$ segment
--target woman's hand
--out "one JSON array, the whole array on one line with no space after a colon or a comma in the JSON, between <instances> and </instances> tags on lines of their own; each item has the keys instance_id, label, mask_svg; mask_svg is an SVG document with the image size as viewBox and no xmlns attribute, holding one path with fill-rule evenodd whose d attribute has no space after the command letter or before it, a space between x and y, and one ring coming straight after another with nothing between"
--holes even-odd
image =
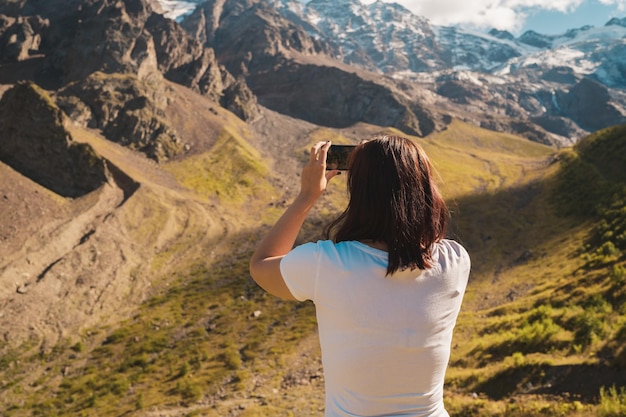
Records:
<instances>
[{"instance_id":1,"label":"woman's hand","mask_svg":"<svg viewBox=\"0 0 626 417\"><path fill-rule=\"evenodd\" d=\"M331 145L330 141L316 143L311 149L309 161L303 169L301 176L301 190L298 198L311 205L322 195L326 188L329 180L341 172L338 170L326 170L326 162L328 151Z\"/></svg>"},{"instance_id":2,"label":"woman's hand","mask_svg":"<svg viewBox=\"0 0 626 417\"><path fill-rule=\"evenodd\" d=\"M263 288L270 293L285 299L295 300L281 276L280 263L283 257L292 249L301 227L309 211L326 188L328 181L340 172L336 170L326 171L326 158L331 142L319 142L312 147L309 161L302 171L301 180L301 190L298 196L258 245L250 261L250 273L253 279Z\"/></svg>"}]
</instances>

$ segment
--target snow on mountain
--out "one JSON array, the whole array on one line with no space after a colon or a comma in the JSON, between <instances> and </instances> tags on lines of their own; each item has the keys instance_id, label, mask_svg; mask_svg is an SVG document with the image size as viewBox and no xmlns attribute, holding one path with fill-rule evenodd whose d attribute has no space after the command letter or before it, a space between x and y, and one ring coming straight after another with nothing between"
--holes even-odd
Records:
<instances>
[{"instance_id":1,"label":"snow on mountain","mask_svg":"<svg viewBox=\"0 0 626 417\"><path fill-rule=\"evenodd\" d=\"M158 0L158 2L162 8L165 16L171 19L176 20L180 19L184 16L192 12L197 6L199 4L206 0Z\"/></svg>"},{"instance_id":2,"label":"snow on mountain","mask_svg":"<svg viewBox=\"0 0 626 417\"><path fill-rule=\"evenodd\" d=\"M581 76L591 76L609 87L626 87L626 19L614 19L603 27L586 26L570 30L561 35L549 36L530 31L517 38L507 32L495 31L484 33L457 28L431 25L427 19L417 16L398 4L380 2L364 5L357 0L311 0L303 9L306 18L328 38L340 44L343 50L345 62L374 68L389 74L447 71L451 69L461 71L474 71L496 75L510 74L521 69L540 66L545 71L555 68L568 67Z\"/></svg>"},{"instance_id":3,"label":"snow on mountain","mask_svg":"<svg viewBox=\"0 0 626 417\"><path fill-rule=\"evenodd\" d=\"M584 134L601 128L626 122L626 19L613 19L602 27L585 26L569 30L559 35L547 35L529 31L516 38L509 32L495 30L485 33L458 28L432 25L429 20L414 14L401 5L379 1L366 5L357 0L232 0L242 2L242 6L249 7L261 2L273 8L286 19L329 48L319 51L354 67L384 74L406 85L419 86L421 93L435 100L450 103L450 112L465 120L473 120L486 128L519 133L539 142L568 144ZM158 0L163 4L169 2L171 12L185 9L173 7L177 1L189 4L200 0ZM514 125L507 124L506 117L516 121Z\"/></svg>"},{"instance_id":4,"label":"snow on mountain","mask_svg":"<svg viewBox=\"0 0 626 417\"><path fill-rule=\"evenodd\" d=\"M436 27L435 32L439 43L449 56L448 67L460 70L471 70L485 72L490 72L515 58L523 56L535 49L511 40L498 38L491 35L475 31L460 30L454 27Z\"/></svg>"},{"instance_id":5,"label":"snow on mountain","mask_svg":"<svg viewBox=\"0 0 626 417\"><path fill-rule=\"evenodd\" d=\"M441 64L441 59L433 42L435 37L429 22L424 18L417 16L398 4L378 2L367 5L355 0L311 0L304 9L305 17L323 34L339 44L343 51L344 62L363 66L371 70L380 70L384 72L393 72L407 70L416 71L425 71Z\"/></svg>"},{"instance_id":6,"label":"snow on mountain","mask_svg":"<svg viewBox=\"0 0 626 417\"><path fill-rule=\"evenodd\" d=\"M591 76L610 87L626 87L626 19L613 19L602 27L586 26L570 30L561 35L544 35L530 30L517 38L507 32L493 30L489 34L452 27L434 26L426 19L414 14L399 4L379 1L366 5L357 0L313 0L306 2L295 0L265 0L286 17L306 24L305 29L313 36L338 45L342 53L340 58L346 63L390 74L432 72L449 70L474 71L496 75L512 74L526 68L539 66L547 70L551 68L568 67L581 76ZM158 0L169 18L179 19L193 10L202 0Z\"/></svg>"},{"instance_id":7,"label":"snow on mountain","mask_svg":"<svg viewBox=\"0 0 626 417\"><path fill-rule=\"evenodd\" d=\"M613 24L596 28L587 26L580 29L571 30L560 36L553 37L549 46L529 50L517 57L511 59L501 68L497 69L496 73L503 74L527 67L538 66L544 68L569 67L576 73L582 75L593 76L605 85L613 87L626 87L626 27Z\"/></svg>"}]
</instances>

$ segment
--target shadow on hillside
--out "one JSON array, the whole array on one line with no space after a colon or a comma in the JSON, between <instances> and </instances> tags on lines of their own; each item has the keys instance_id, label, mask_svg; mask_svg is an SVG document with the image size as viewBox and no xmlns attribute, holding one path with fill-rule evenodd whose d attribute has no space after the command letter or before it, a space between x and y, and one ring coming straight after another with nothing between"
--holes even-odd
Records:
<instances>
[{"instance_id":1,"label":"shadow on hillside","mask_svg":"<svg viewBox=\"0 0 626 417\"><path fill-rule=\"evenodd\" d=\"M557 207L550 201L552 197L547 189L551 186L545 181L536 181L523 185L499 190L494 192L469 195L448 202L451 213L451 221L449 227L449 237L458 241L464 245L472 258L472 279L486 280L490 278L493 283L497 282L499 272L546 255L542 250L552 241L559 239L575 226L575 219L569 220L559 215Z\"/></svg>"},{"instance_id":2,"label":"shadow on hillside","mask_svg":"<svg viewBox=\"0 0 626 417\"><path fill-rule=\"evenodd\" d=\"M516 186L500 189L493 192L485 192L463 196L447 201L451 216L448 228L448 237L461 243L468 251L472 260L472 272L471 281L483 281L495 283L499 281L499 274L513 267L543 258L547 255L545 248L552 247L569 235L578 224L577 218L561 215L551 193L554 188L554 181L550 179L543 179ZM305 229L319 232L340 213L340 210L327 211L327 215L314 219L309 218L305 224ZM300 233L299 242L306 241L313 233Z\"/></svg>"},{"instance_id":3,"label":"shadow on hillside","mask_svg":"<svg viewBox=\"0 0 626 417\"><path fill-rule=\"evenodd\" d=\"M532 262L542 268L543 264L536 261L546 258L548 264L549 249L567 245L576 248L576 241L572 246L571 235L580 225L579 218L563 213L572 212L565 204L577 204L560 201L556 194L559 177L550 177L494 191L464 196L448 202L451 213L449 237L458 241L466 247L472 258L472 281L482 281L491 285L482 287L491 298L487 301L479 301L478 309L506 304L523 296L540 281L531 282L525 277L507 283L499 275L510 269ZM596 402L601 387L626 386L626 375L624 371L601 364L559 365L527 365L505 368L501 372L477 385L474 389L496 400L519 394L571 395L583 401ZM320 238L317 233L340 212L334 211L328 215L308 219L300 236L299 243ZM505 345L492 346L489 359L494 362L522 349L519 345ZM542 345L532 352L541 351L547 353L554 349L561 350L567 347L560 345ZM545 265L547 272L550 268L562 274L558 261L553 266ZM530 301L527 307L532 308Z\"/></svg>"},{"instance_id":4,"label":"shadow on hillside","mask_svg":"<svg viewBox=\"0 0 626 417\"><path fill-rule=\"evenodd\" d=\"M521 394L567 395L585 402L597 402L601 388L626 386L626 373L623 369L597 364L581 364L579 365L558 365L554 366L544 365L533 366L529 365L504 370L482 383L476 386L477 391L485 394L495 400L502 400L512 396Z\"/></svg>"}]
</instances>

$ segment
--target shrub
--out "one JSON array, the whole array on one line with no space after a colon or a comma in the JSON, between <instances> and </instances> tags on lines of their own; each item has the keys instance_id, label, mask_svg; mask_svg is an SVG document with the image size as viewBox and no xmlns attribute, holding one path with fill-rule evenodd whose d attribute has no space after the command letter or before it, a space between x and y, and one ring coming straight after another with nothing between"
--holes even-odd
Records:
<instances>
[{"instance_id":1,"label":"shrub","mask_svg":"<svg viewBox=\"0 0 626 417\"><path fill-rule=\"evenodd\" d=\"M574 319L574 324L576 328L574 336L574 343L583 347L587 347L593 343L595 339L604 335L604 328L603 321L591 312L585 311Z\"/></svg>"},{"instance_id":2,"label":"shrub","mask_svg":"<svg viewBox=\"0 0 626 417\"><path fill-rule=\"evenodd\" d=\"M188 363L186 361L181 367L177 375L176 374L176 378L180 378L184 377L188 375L190 371L190 367Z\"/></svg>"},{"instance_id":3,"label":"shrub","mask_svg":"<svg viewBox=\"0 0 626 417\"><path fill-rule=\"evenodd\" d=\"M79 353L83 351L84 350L84 346L83 346L82 342L79 341L70 348L73 351L77 353Z\"/></svg>"},{"instance_id":4,"label":"shrub","mask_svg":"<svg viewBox=\"0 0 626 417\"><path fill-rule=\"evenodd\" d=\"M227 348L220 356L220 358L224 363L228 369L235 370L239 369L242 365L243 361L239 353L236 349L232 348Z\"/></svg>"},{"instance_id":5,"label":"shrub","mask_svg":"<svg viewBox=\"0 0 626 417\"><path fill-rule=\"evenodd\" d=\"M614 384L611 388L607 389L605 387L601 387L600 392L600 401L598 409L599 411L599 417L620 417L626 415L626 390L624 387L620 387L618 391Z\"/></svg>"},{"instance_id":6,"label":"shrub","mask_svg":"<svg viewBox=\"0 0 626 417\"><path fill-rule=\"evenodd\" d=\"M188 404L188 403L197 401L201 399L204 393L201 386L196 383L191 382L184 380L186 381L179 381L174 389L172 393L180 395L183 400Z\"/></svg>"},{"instance_id":7,"label":"shrub","mask_svg":"<svg viewBox=\"0 0 626 417\"><path fill-rule=\"evenodd\" d=\"M126 339L129 335L129 330L125 328L121 328L115 331L104 340L103 345L114 344L118 343Z\"/></svg>"},{"instance_id":8,"label":"shrub","mask_svg":"<svg viewBox=\"0 0 626 417\"><path fill-rule=\"evenodd\" d=\"M616 286L620 286L620 287L626 284L626 268L620 265L613 265L610 272L610 277L612 284Z\"/></svg>"},{"instance_id":9,"label":"shrub","mask_svg":"<svg viewBox=\"0 0 626 417\"><path fill-rule=\"evenodd\" d=\"M517 341L528 351L544 350L551 343L549 343L553 336L561 331L561 327L550 318L542 318L542 319L534 321L523 326L517 333Z\"/></svg>"}]
</instances>

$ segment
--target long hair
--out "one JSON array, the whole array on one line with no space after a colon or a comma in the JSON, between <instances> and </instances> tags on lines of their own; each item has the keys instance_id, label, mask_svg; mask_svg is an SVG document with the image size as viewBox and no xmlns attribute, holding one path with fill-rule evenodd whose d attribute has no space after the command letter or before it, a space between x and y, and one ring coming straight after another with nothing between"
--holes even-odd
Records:
<instances>
[{"instance_id":1,"label":"long hair","mask_svg":"<svg viewBox=\"0 0 626 417\"><path fill-rule=\"evenodd\" d=\"M351 155L347 181L349 199L348 208L326 227L325 232L328 239L334 234L333 240L337 242L354 240L359 241L369 240L386 243L388 252L387 277L400 269L425 269L431 266L431 249L433 244L441 240L445 236L448 213L446 205L433 179L433 169L428 158L420 146L405 137L382 135L360 143Z\"/></svg>"}]
</instances>

